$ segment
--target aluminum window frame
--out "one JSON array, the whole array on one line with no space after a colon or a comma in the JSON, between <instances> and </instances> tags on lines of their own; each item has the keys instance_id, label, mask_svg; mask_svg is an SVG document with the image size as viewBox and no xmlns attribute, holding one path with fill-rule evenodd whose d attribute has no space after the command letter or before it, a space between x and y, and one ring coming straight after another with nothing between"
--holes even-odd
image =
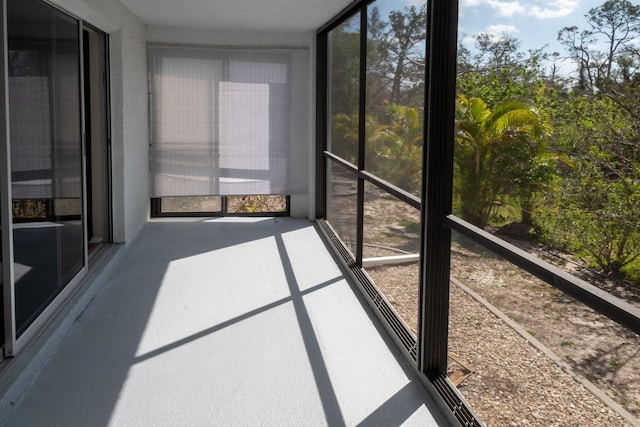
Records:
<instances>
[{"instance_id":1,"label":"aluminum window frame","mask_svg":"<svg viewBox=\"0 0 640 427\"><path fill-rule=\"evenodd\" d=\"M5 148L0 155L0 170L3 177L8 177L1 184L0 194L2 198L2 234L3 260L8 259L12 262L3 262L4 313L5 318L4 357L12 357L18 354L36 338L48 323L50 318L61 308L64 303L77 289L88 270L88 254L86 238L86 203L85 138L85 125L84 120L85 112L83 100L84 96L84 76L82 66L83 62L83 20L63 9L44 0L39 0L45 5L50 7L76 21L78 28L78 70L80 129L82 188L82 228L83 242L82 267L76 272L74 276L25 329L18 335L15 312L15 276L13 231L11 162L10 113L10 108L8 96L8 65L6 61L8 53L8 33L7 0L2 0L2 63L2 87L5 92L3 110L0 119L5 137Z\"/></svg>"},{"instance_id":2,"label":"aluminum window frame","mask_svg":"<svg viewBox=\"0 0 640 427\"><path fill-rule=\"evenodd\" d=\"M368 6L374 1L362 0L352 4L317 31L316 115L316 217L322 234L332 243L345 267L387 330L424 381L450 411L450 415L463 425L481 425L479 420L446 376L447 363L451 229L446 222L452 208L456 72L457 28L458 2L446 0L427 0L427 27L424 107L425 105L421 198L417 197L364 169L365 145L366 59ZM404 325L384 296L371 290L372 282L362 267L364 184L365 180L421 211L418 331L417 342L408 341L397 321ZM327 151L328 131L329 82L328 33L353 16L360 11L359 132L357 166ZM348 170L358 178L357 224L357 254L354 260L325 219L327 206L327 165L331 162Z\"/></svg>"},{"instance_id":3,"label":"aluminum window frame","mask_svg":"<svg viewBox=\"0 0 640 427\"><path fill-rule=\"evenodd\" d=\"M352 276L366 296L367 286L359 276L367 273L362 270L361 259L350 259L339 239L326 221L326 165L331 162L353 172L360 181L368 181L421 210L420 297L418 343L417 355L399 338L380 313L374 309L407 357L416 363L416 369L435 389L459 422L465 425L478 425L477 419L460 394L446 377L448 339L451 233L457 231L512 263L634 332L640 335L640 309L574 276L463 220L452 213L456 77L457 23L458 1L428 0L427 35L426 47L424 140L422 194L420 200L387 182L363 170L361 157L356 166L327 151L328 71L328 33L359 11L364 11L372 1L360 1L349 6L318 31L317 40L316 160L316 217L323 233L343 257L345 266L353 272ZM362 34L367 32L365 25L361 30L361 58L366 58ZM359 136L360 157L364 146L364 135L361 128ZM364 102L362 89L360 95L360 107ZM361 70L361 87L366 74ZM361 109L360 126L364 116ZM368 296L369 304L376 306Z\"/></svg>"},{"instance_id":4,"label":"aluminum window frame","mask_svg":"<svg viewBox=\"0 0 640 427\"><path fill-rule=\"evenodd\" d=\"M171 212L162 210L162 198L150 198L151 214L151 218L169 218L192 217L286 217L290 216L290 195L277 195L285 197L285 210L273 212L269 211L263 212L252 212L240 213L228 212L228 197L244 197L239 195L231 196L217 196L221 198L221 209L218 211L195 211ZM257 195L246 195L249 196L263 196L259 194Z\"/></svg>"}]
</instances>

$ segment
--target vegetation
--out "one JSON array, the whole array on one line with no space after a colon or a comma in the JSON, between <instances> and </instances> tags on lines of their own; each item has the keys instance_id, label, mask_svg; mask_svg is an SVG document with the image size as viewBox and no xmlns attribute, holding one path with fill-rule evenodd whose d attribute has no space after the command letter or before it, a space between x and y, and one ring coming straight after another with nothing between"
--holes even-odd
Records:
<instances>
[{"instance_id":1,"label":"vegetation","mask_svg":"<svg viewBox=\"0 0 640 427\"><path fill-rule=\"evenodd\" d=\"M459 88L468 99L481 98L495 109L506 103L517 101L542 112L541 117L549 118L549 133L541 140L540 149L525 153L525 146L502 154L518 165L527 184L520 197L513 189L523 185L514 175L505 177L514 185L493 182L495 174L512 173L503 165L497 165L481 179L485 187L493 185L494 193L485 200L476 197L475 217L468 209L468 193L457 191L457 213L481 227L490 223L497 226L510 220L530 224L539 238L552 245L566 249L582 257L608 274L640 281L637 264L640 257L640 97L640 55L635 42L640 36L640 8L625 0L610 0L592 10L585 16L588 29L582 30L576 25L559 30L558 39L566 49L568 58L577 66L574 78L559 77L555 65L545 72L540 63L554 58L541 50L524 54L518 51L518 41L509 36L496 39L478 36L475 56L464 49L460 49ZM485 215L491 201L493 207L509 204L518 208L520 217L499 218L494 210ZM468 173L457 167L456 188L467 188L472 186ZM456 158L464 158L467 151L463 145L467 140L457 136ZM459 108L458 135L468 123L463 116L465 109ZM494 144L493 149L502 150L501 144ZM600 51L593 46L604 46L606 50Z\"/></svg>"},{"instance_id":2,"label":"vegetation","mask_svg":"<svg viewBox=\"0 0 640 427\"><path fill-rule=\"evenodd\" d=\"M256 213L269 213L286 212L286 196L278 195L246 195L244 196L228 196L228 207L227 209L229 213Z\"/></svg>"},{"instance_id":3,"label":"vegetation","mask_svg":"<svg viewBox=\"0 0 640 427\"><path fill-rule=\"evenodd\" d=\"M531 213L534 196L550 179L553 171L548 165L548 154L546 150L546 139L550 131L550 125L547 117L532 107L520 101L505 101L495 106L493 110L480 98L468 98L459 94L457 107L455 172L457 177L454 184L459 203L461 217L481 227L486 226L495 212L501 197L510 195L520 201L523 222L531 222Z\"/></svg>"},{"instance_id":4,"label":"vegetation","mask_svg":"<svg viewBox=\"0 0 640 427\"><path fill-rule=\"evenodd\" d=\"M473 50L459 46L458 58L454 193L454 213L481 227L517 226L527 235L581 257L606 274L640 282L640 48L640 8L626 0L609 0L585 14L585 22L559 29L558 39L566 52L548 54L546 47L523 52L517 39L507 33L499 37L485 34L476 35ZM382 17L374 5L368 18L365 168L413 194L419 194L422 147L424 44L425 9L412 7ZM336 54L344 73L332 76L332 142L334 152L356 164L358 140L357 79L359 39L353 25L335 31ZM560 61L574 66L574 72L560 71Z\"/></svg>"}]
</instances>

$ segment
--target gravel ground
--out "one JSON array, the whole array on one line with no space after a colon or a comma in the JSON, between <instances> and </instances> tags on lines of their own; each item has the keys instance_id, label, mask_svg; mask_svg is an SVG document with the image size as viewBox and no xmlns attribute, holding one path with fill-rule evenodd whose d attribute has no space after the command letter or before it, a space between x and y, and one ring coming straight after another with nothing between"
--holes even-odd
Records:
<instances>
[{"instance_id":1,"label":"gravel ground","mask_svg":"<svg viewBox=\"0 0 640 427\"><path fill-rule=\"evenodd\" d=\"M458 388L484 422L491 426L625 426L627 423L542 353L532 346L505 323L457 287L453 285L451 292L449 351L474 371ZM450 371L457 369L456 363L450 363Z\"/></svg>"},{"instance_id":2,"label":"gravel ground","mask_svg":"<svg viewBox=\"0 0 640 427\"><path fill-rule=\"evenodd\" d=\"M516 332L506 323L458 287L452 284L451 291L449 353L464 366L451 359L449 367L450 374L465 367L473 371L459 386L460 391L483 421L492 426L621 426L630 425L565 371ZM581 304L572 301L553 289L535 290L501 286L499 278L532 286L549 286L534 280L515 279L514 267L496 258L490 263L485 258L479 259L459 249L453 256L454 275L485 278L479 282L466 278L467 286L474 287L477 292L484 292L478 282L500 294L501 298L490 297L512 308L508 315L541 340L559 343L551 350L568 363L575 371L588 378L629 411L637 412L638 401L635 389L640 385L634 367L640 360L635 356L640 348L637 336L624 330ZM418 269L415 264L378 267L368 269L369 274L407 324L415 331L417 323L417 291ZM592 362L594 353L617 361L621 349L625 349L626 359L624 364Z\"/></svg>"},{"instance_id":3,"label":"gravel ground","mask_svg":"<svg viewBox=\"0 0 640 427\"><path fill-rule=\"evenodd\" d=\"M459 390L482 420L490 426L623 426L630 425L558 366L484 306L457 287L452 285L451 296L449 353L474 372L459 385ZM415 331L417 315L417 288L406 284L417 283L417 266L389 266L370 269L369 273L407 324ZM453 372L464 367L450 359L449 371Z\"/></svg>"},{"instance_id":4,"label":"gravel ground","mask_svg":"<svg viewBox=\"0 0 640 427\"><path fill-rule=\"evenodd\" d=\"M457 387L483 421L492 426L607 426L640 425L640 421L627 422L545 355L484 306L457 287L451 286L449 354L473 372ZM631 418L640 416L640 337L480 247L454 235L451 275L485 299L549 349L575 372L584 377L630 413ZM365 257L416 253L419 246L418 225L420 212L374 189L367 192L365 207ZM410 328L416 331L418 299L418 264L407 264L370 268L366 270ZM355 205L352 185L345 179L336 182L331 202L331 223L346 243L354 241L351 231L355 229L355 213L348 208ZM451 358L449 369L452 373L461 367ZM617 295L635 303L635 295Z\"/></svg>"},{"instance_id":5,"label":"gravel ground","mask_svg":"<svg viewBox=\"0 0 640 427\"><path fill-rule=\"evenodd\" d=\"M640 337L586 306L469 241L458 239L452 245L452 275L474 291L482 296L549 348L575 371L588 379L636 417L640 416Z\"/></svg>"}]
</instances>

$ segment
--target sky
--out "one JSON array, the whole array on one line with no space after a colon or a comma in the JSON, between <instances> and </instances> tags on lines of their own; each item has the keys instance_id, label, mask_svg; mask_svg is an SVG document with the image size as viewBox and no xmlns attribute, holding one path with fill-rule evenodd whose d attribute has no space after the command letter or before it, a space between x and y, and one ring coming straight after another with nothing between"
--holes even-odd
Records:
<instances>
[{"instance_id":1,"label":"sky","mask_svg":"<svg viewBox=\"0 0 640 427\"><path fill-rule=\"evenodd\" d=\"M524 52L530 49L539 49L545 47L546 53L558 52L561 57L567 55L567 51L557 40L558 32L566 27L576 26L582 31L590 28L584 17L590 9L600 6L607 0L460 0L458 35L459 42L473 51L473 36L482 33L488 33L497 36L508 33L516 37L521 43L520 50ZM382 16L387 16L390 10L400 10L407 6L421 6L426 0L378 0L372 4L379 8ZM576 65L570 61L560 61L555 64L559 67L558 72L562 75L572 75ZM639 0L630 0L635 4Z\"/></svg>"},{"instance_id":2,"label":"sky","mask_svg":"<svg viewBox=\"0 0 640 427\"><path fill-rule=\"evenodd\" d=\"M563 28L576 25L581 30L589 28L584 16L590 9L600 6L606 0L460 0L459 27L458 36L459 40L465 46L471 49L473 45L472 36L481 33L488 33L498 35L507 32L518 38L521 42L521 50L542 48L546 43L550 46L545 50L550 53L557 52L564 56L567 52L557 41L558 32Z\"/></svg>"}]
</instances>

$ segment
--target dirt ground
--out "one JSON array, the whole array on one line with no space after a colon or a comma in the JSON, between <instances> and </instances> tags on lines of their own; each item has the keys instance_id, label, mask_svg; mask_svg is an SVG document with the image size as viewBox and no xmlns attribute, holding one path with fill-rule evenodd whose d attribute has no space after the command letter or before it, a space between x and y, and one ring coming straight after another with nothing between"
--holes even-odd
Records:
<instances>
[{"instance_id":1,"label":"dirt ground","mask_svg":"<svg viewBox=\"0 0 640 427\"><path fill-rule=\"evenodd\" d=\"M640 337L461 236L454 234L452 245L452 276L504 313L571 366L574 371L585 377L633 415L640 417ZM483 306L452 284L450 320L450 353L474 372L460 384L459 389L482 419L492 425L628 425L550 360L535 349ZM419 249L419 211L373 188L368 188L365 201L365 239L364 258L415 252ZM417 322L418 270L416 263L372 268L367 271L406 323L415 331ZM348 244L356 239L351 235L355 229L355 187L346 179L338 181L331 196L329 221ZM640 291L598 279L565 254L556 254L522 241L517 244L550 262L568 269L591 283L598 281L601 286L634 304L640 302ZM451 360L451 372L461 367Z\"/></svg>"},{"instance_id":2,"label":"dirt ground","mask_svg":"<svg viewBox=\"0 0 640 427\"><path fill-rule=\"evenodd\" d=\"M475 300L452 284L451 297L449 350L451 355L462 362L462 367L450 359L450 372L465 367L474 372L460 384L459 389L475 410L490 425L561 425L626 425L590 393ZM452 276L486 299L570 365L573 370L586 378L637 418L640 414L640 337L534 277L472 243L458 239L452 243ZM367 271L403 319L415 332L417 323L418 265L397 265L373 268Z\"/></svg>"},{"instance_id":3,"label":"dirt ground","mask_svg":"<svg viewBox=\"0 0 640 427\"><path fill-rule=\"evenodd\" d=\"M452 244L452 275L507 315L566 362L577 372L589 380L636 417L640 416L640 337L602 315L569 297L558 290L521 270L475 244L458 236Z\"/></svg>"}]
</instances>

